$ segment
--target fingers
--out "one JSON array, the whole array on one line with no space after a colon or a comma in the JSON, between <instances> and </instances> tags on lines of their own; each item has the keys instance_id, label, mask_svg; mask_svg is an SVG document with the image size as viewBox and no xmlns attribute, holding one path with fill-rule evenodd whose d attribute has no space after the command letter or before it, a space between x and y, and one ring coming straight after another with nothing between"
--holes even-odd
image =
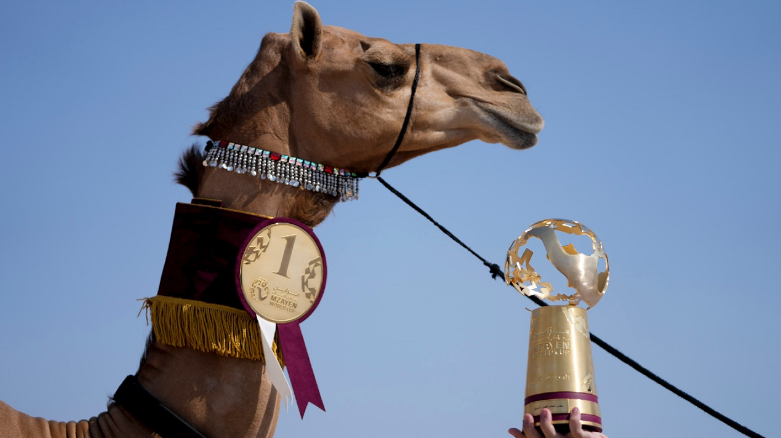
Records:
<instances>
[{"instance_id":1,"label":"fingers","mask_svg":"<svg viewBox=\"0 0 781 438\"><path fill-rule=\"evenodd\" d=\"M566 436L569 438L608 438L600 433L589 432L582 430L581 417L581 413L578 407L574 407L569 416L569 427L570 431ZM523 420L523 432L513 427L507 431L515 438L543 438L539 431L535 426L533 417L529 414L525 414ZM541 410L540 419L540 428L545 438L562 438L562 435L557 433L552 422L552 413L546 408Z\"/></svg>"},{"instance_id":2,"label":"fingers","mask_svg":"<svg viewBox=\"0 0 781 438\"><path fill-rule=\"evenodd\" d=\"M570 431L572 438L586 438L587 434L583 431L581 423L581 416L580 411L578 407L574 407L571 412L569 418L569 425Z\"/></svg>"},{"instance_id":3,"label":"fingers","mask_svg":"<svg viewBox=\"0 0 781 438\"><path fill-rule=\"evenodd\" d=\"M572 438L607 438L606 436L600 433L584 431L582 428L581 419L581 414L579 408L576 407L572 409L569 418L569 423L570 433Z\"/></svg>"},{"instance_id":4,"label":"fingers","mask_svg":"<svg viewBox=\"0 0 781 438\"><path fill-rule=\"evenodd\" d=\"M526 438L524 434L519 430L516 428L512 428L508 430L508 432L509 434L516 438Z\"/></svg>"},{"instance_id":5,"label":"fingers","mask_svg":"<svg viewBox=\"0 0 781 438\"><path fill-rule=\"evenodd\" d=\"M540 427L545 438L555 438L562 437L562 435L557 433L556 429L553 425L553 415L550 410L546 408L540 412Z\"/></svg>"},{"instance_id":6,"label":"fingers","mask_svg":"<svg viewBox=\"0 0 781 438\"><path fill-rule=\"evenodd\" d=\"M533 417L529 414L525 414L523 420L523 431L513 428L507 431L515 438L544 438L560 438L563 436L557 433L552 422L552 414L549 409L545 408L540 412L540 428L542 431L542 436L535 426ZM566 437L577 438L592 438L590 437L607 438L604 435L587 432L582 429L581 420L581 414L579 408L576 407L572 409L569 418L569 426L570 432Z\"/></svg>"},{"instance_id":7,"label":"fingers","mask_svg":"<svg viewBox=\"0 0 781 438\"><path fill-rule=\"evenodd\" d=\"M525 414L523 418L523 433L525 438L542 438L540 434L535 427L534 420L531 414Z\"/></svg>"}]
</instances>

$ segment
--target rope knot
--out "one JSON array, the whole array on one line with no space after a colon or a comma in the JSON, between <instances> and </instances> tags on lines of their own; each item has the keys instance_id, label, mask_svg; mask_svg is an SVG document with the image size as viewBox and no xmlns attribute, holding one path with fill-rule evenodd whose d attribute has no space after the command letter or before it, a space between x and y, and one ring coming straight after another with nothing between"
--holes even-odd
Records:
<instances>
[{"instance_id":1,"label":"rope knot","mask_svg":"<svg viewBox=\"0 0 781 438\"><path fill-rule=\"evenodd\" d=\"M492 277L493 280L497 279L497 277L501 278L502 280L506 280L503 272L499 266L499 265L485 261L484 260L484 264L488 267Z\"/></svg>"}]
</instances>

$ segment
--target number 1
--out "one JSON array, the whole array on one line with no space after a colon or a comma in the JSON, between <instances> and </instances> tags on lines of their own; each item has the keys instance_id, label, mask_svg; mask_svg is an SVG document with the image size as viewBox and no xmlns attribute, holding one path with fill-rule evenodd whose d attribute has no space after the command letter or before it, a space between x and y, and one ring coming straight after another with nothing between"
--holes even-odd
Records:
<instances>
[{"instance_id":1,"label":"number 1","mask_svg":"<svg viewBox=\"0 0 781 438\"><path fill-rule=\"evenodd\" d=\"M281 265L278 271L273 273L289 278L287 272L292 254L294 243L297 235L290 235L288 236L282 236L282 238L286 240L286 244L281 263Z\"/></svg>"}]
</instances>

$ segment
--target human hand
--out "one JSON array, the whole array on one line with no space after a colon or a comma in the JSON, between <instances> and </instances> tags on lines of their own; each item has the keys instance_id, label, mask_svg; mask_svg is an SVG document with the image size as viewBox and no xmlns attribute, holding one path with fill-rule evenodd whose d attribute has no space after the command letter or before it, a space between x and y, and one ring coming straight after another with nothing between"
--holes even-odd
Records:
<instances>
[{"instance_id":1,"label":"human hand","mask_svg":"<svg viewBox=\"0 0 781 438\"><path fill-rule=\"evenodd\" d=\"M576 407L572 409L569 419L569 424L570 432L564 435L556 431L552 422L552 414L547 408L542 410L540 421L540 428L543 434L541 435L534 425L534 420L531 414L525 414L523 420L523 432L513 427L508 431L514 438L608 438L604 435L596 432L583 431L581 424L580 410Z\"/></svg>"}]
</instances>

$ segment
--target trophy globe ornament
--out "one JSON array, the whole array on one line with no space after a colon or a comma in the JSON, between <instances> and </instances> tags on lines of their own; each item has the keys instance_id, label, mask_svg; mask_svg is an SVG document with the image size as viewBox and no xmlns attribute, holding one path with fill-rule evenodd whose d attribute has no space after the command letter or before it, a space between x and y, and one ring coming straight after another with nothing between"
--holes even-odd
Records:
<instances>
[{"instance_id":1,"label":"trophy globe ornament","mask_svg":"<svg viewBox=\"0 0 781 438\"><path fill-rule=\"evenodd\" d=\"M567 300L570 305L576 305L584 301L590 308L595 306L605 293L609 278L609 263L601 242L594 232L584 225L576 221L561 219L545 219L534 224L515 240L509 249L505 266L506 283L513 286L522 294L552 301ZM550 281L543 282L541 276L531 265L533 253L527 246L531 238L540 239L547 253L547 259L568 281L567 285L576 291L572 294L559 293L553 294L554 289ZM557 232L567 235L586 236L591 240L591 254L578 253L573 244L561 245ZM600 259L604 260L604 269L600 273L598 267Z\"/></svg>"},{"instance_id":2,"label":"trophy globe ornament","mask_svg":"<svg viewBox=\"0 0 781 438\"><path fill-rule=\"evenodd\" d=\"M601 242L594 232L579 222L561 219L547 219L535 223L513 242L508 252L505 267L506 283L525 295L553 302L561 301L563 305L542 307L532 310L524 412L532 415L538 427L542 409L547 408L551 411L554 426L562 432L567 433L569 412L576 407L581 410L581 422L584 429L601 432L602 422L599 408L586 311L596 305L605 293L609 278L609 263ZM561 244L563 240L590 241L590 250L585 253L579 252L573 243ZM539 256L534 258L535 253L530 247L541 243L554 270ZM570 289L559 287L562 276ZM552 278L558 274L559 282ZM588 308L580 307L581 302Z\"/></svg>"}]
</instances>

